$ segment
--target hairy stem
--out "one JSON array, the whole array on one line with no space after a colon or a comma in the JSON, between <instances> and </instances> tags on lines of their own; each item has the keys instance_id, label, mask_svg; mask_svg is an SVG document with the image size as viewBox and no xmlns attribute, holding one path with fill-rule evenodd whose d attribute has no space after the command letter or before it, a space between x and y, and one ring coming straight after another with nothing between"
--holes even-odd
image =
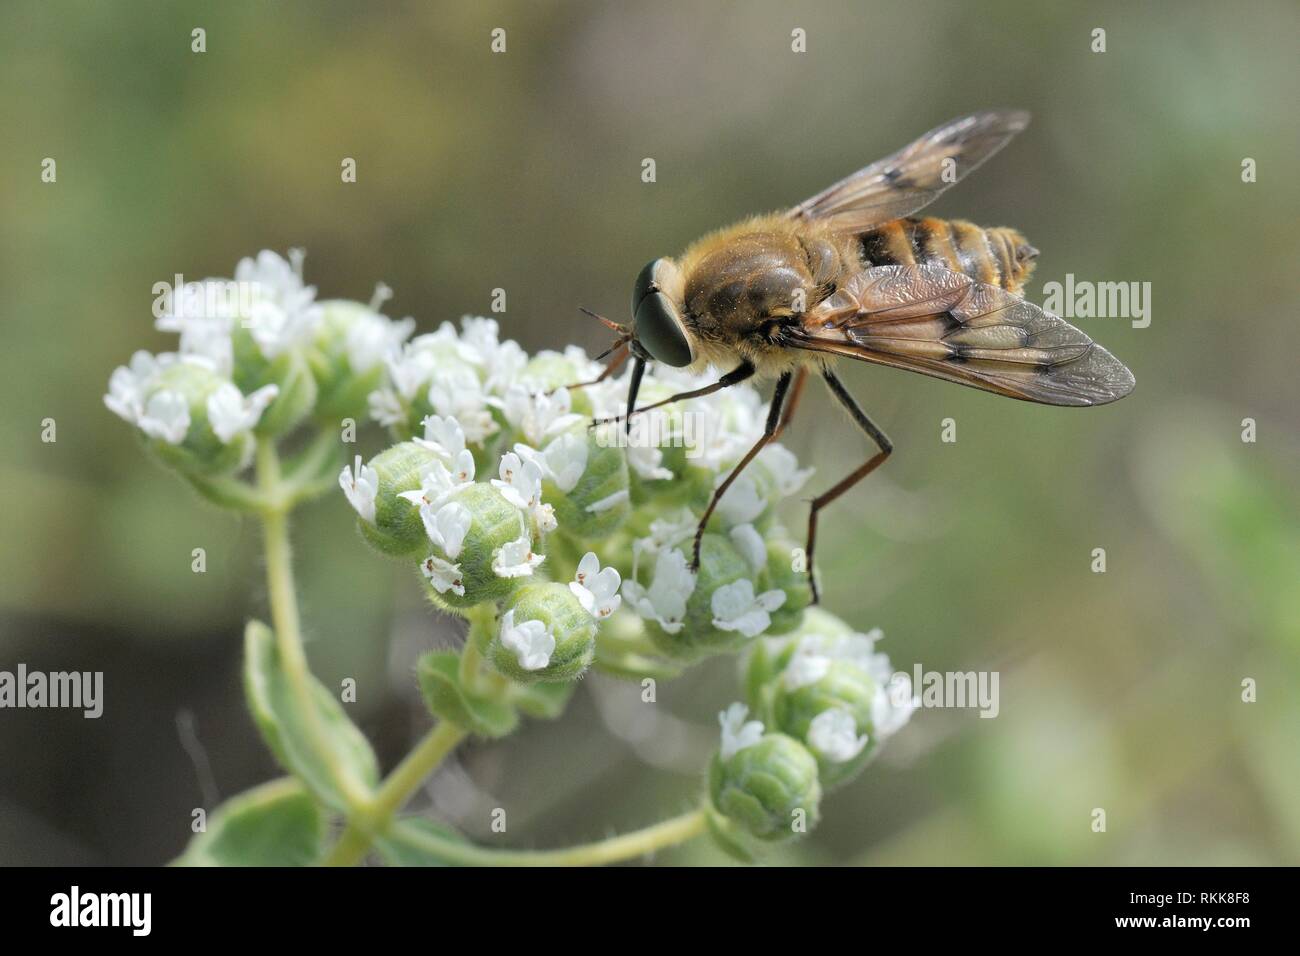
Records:
<instances>
[{"instance_id":1,"label":"hairy stem","mask_svg":"<svg viewBox=\"0 0 1300 956\"><path fill-rule=\"evenodd\" d=\"M282 495L279 459L273 442L266 438L258 438L256 463L258 487L266 503L261 511L269 601L279 661L289 683L295 706L303 716L313 749L329 769L334 782L350 806L363 808L369 801L368 789L345 767L340 764L328 742L323 724L312 697L310 672L303 647L290 550L287 512L281 503Z\"/></svg>"},{"instance_id":2,"label":"hairy stem","mask_svg":"<svg viewBox=\"0 0 1300 956\"><path fill-rule=\"evenodd\" d=\"M599 865L634 859L664 848L684 843L704 833L706 826L704 810L697 809L645 828L596 842L555 850L499 850L472 845L423 831L403 834L403 840L410 846L424 851L448 864L471 866L578 866Z\"/></svg>"},{"instance_id":3,"label":"hairy stem","mask_svg":"<svg viewBox=\"0 0 1300 956\"><path fill-rule=\"evenodd\" d=\"M327 866L350 866L360 861L368 850L375 836L387 828L393 816L405 803L422 782L466 736L465 731L448 722L439 722L387 777L364 813L364 826L354 819L350 821L339 841L324 861Z\"/></svg>"}]
</instances>

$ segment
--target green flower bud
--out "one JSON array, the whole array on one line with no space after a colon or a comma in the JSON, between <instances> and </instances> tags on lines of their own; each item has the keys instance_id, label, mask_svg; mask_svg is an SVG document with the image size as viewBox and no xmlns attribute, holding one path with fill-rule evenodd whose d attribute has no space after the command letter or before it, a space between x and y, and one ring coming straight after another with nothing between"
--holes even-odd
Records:
<instances>
[{"instance_id":1,"label":"green flower bud","mask_svg":"<svg viewBox=\"0 0 1300 956\"><path fill-rule=\"evenodd\" d=\"M353 505L359 513L358 528L363 538L380 553L395 557L422 557L428 553L429 543L418 507L402 495L421 491L423 476L436 460L434 453L411 442L404 442L393 446L373 458L368 465L358 468L357 476L345 469L343 479L344 489ZM360 473L364 470L368 472L364 485ZM349 482L357 490L349 491Z\"/></svg>"},{"instance_id":2,"label":"green flower bud","mask_svg":"<svg viewBox=\"0 0 1300 956\"><path fill-rule=\"evenodd\" d=\"M550 350L544 350L531 358L520 373L519 380L544 390L555 390L594 378L588 362L580 366L573 356ZM583 389L571 389L570 393L571 411L589 419L593 413L590 400Z\"/></svg>"},{"instance_id":3,"label":"green flower bud","mask_svg":"<svg viewBox=\"0 0 1300 956\"><path fill-rule=\"evenodd\" d=\"M269 359L265 356L248 328L238 325L231 332L234 383L246 394L269 385L276 385L279 393L263 415L257 427L258 434L269 437L284 434L303 421L311 412L317 397L317 388L306 359L298 350L288 349Z\"/></svg>"},{"instance_id":4,"label":"green flower bud","mask_svg":"<svg viewBox=\"0 0 1300 956\"><path fill-rule=\"evenodd\" d=\"M829 663L821 677L803 686L787 679L778 682L772 705L773 723L781 731L801 741L817 759L823 785L828 789L845 783L864 768L874 751L873 705L878 689L877 684L863 668L847 660L834 660Z\"/></svg>"},{"instance_id":5,"label":"green flower bud","mask_svg":"<svg viewBox=\"0 0 1300 956\"><path fill-rule=\"evenodd\" d=\"M447 503L464 509L469 521L458 549L453 554L425 539L422 545L426 556L420 567L427 581L426 594L435 604L452 609L466 609L484 603L505 599L530 580L534 568L542 564L543 556L533 553L523 514L490 484L476 483L455 494ZM437 560L430 562L430 552Z\"/></svg>"},{"instance_id":6,"label":"green flower bud","mask_svg":"<svg viewBox=\"0 0 1300 956\"><path fill-rule=\"evenodd\" d=\"M321 303L322 316L307 350L307 360L318 389L315 414L320 421L335 423L345 418L361 420L367 415L369 394L382 384L384 376L384 358L395 350L414 328L413 320L392 321L376 311L386 289L381 287L372 306L350 301L337 300Z\"/></svg>"},{"instance_id":7,"label":"green flower bud","mask_svg":"<svg viewBox=\"0 0 1300 956\"><path fill-rule=\"evenodd\" d=\"M738 649L767 627L770 612L785 598L777 593L754 594L752 566L729 539L709 532L702 538L700 567L692 585L683 552L666 551L659 554L649 589L632 580L624 584L624 593L630 606L646 620L646 630L659 651L672 659L689 660Z\"/></svg>"},{"instance_id":8,"label":"green flower bud","mask_svg":"<svg viewBox=\"0 0 1300 956\"><path fill-rule=\"evenodd\" d=\"M804 611L809 605L811 600L810 575L805 571L794 571L794 553L797 546L783 535L775 534L765 539L766 561L756 586L765 591L776 589L785 593L786 601L778 608L770 613L771 623L764 633L770 636L788 633L798 628L803 619Z\"/></svg>"},{"instance_id":9,"label":"green flower bud","mask_svg":"<svg viewBox=\"0 0 1300 956\"><path fill-rule=\"evenodd\" d=\"M522 586L512 599L501 619L499 631L491 640L488 653L494 667L509 678L522 683L571 681L582 675L594 657L597 627L595 620L565 584L550 582Z\"/></svg>"},{"instance_id":10,"label":"green flower bud","mask_svg":"<svg viewBox=\"0 0 1300 956\"><path fill-rule=\"evenodd\" d=\"M103 397L108 408L138 428L155 454L168 464L196 478L233 472L247 463L253 449L252 431L277 392L271 387L247 395L218 373L212 361L195 356L154 355L141 351L132 356L131 364L117 369L110 379L109 393Z\"/></svg>"},{"instance_id":11,"label":"green flower bud","mask_svg":"<svg viewBox=\"0 0 1300 956\"><path fill-rule=\"evenodd\" d=\"M715 835L723 842L735 846L741 834L763 842L780 842L806 834L818 821L821 791L816 760L800 742L784 734L770 733L724 758L722 752L714 758L709 771L710 823Z\"/></svg>"},{"instance_id":12,"label":"green flower bud","mask_svg":"<svg viewBox=\"0 0 1300 956\"><path fill-rule=\"evenodd\" d=\"M602 446L594 430L580 425L556 437L544 450L548 473L543 483L543 500L552 505L559 530L568 537L582 540L603 539L614 533L626 520L630 510L628 468L623 449Z\"/></svg>"}]
</instances>

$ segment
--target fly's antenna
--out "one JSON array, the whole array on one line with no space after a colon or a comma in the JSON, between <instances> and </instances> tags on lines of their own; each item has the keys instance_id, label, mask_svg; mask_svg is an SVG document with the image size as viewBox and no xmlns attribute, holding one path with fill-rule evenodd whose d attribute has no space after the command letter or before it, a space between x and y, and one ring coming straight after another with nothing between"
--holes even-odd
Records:
<instances>
[{"instance_id":1,"label":"fly's antenna","mask_svg":"<svg viewBox=\"0 0 1300 956\"><path fill-rule=\"evenodd\" d=\"M584 307L579 307L580 311L589 316L596 319L612 331L617 332L617 337L614 343L602 353L594 357L593 361L601 361L624 347L632 338L632 332L625 326L604 317Z\"/></svg>"}]
</instances>

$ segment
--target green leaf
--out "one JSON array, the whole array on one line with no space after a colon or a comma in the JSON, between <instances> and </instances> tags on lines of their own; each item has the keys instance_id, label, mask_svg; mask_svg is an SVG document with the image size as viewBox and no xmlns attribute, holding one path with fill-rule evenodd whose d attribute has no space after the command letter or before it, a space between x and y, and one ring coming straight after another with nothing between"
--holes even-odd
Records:
<instances>
[{"instance_id":1,"label":"green leaf","mask_svg":"<svg viewBox=\"0 0 1300 956\"><path fill-rule=\"evenodd\" d=\"M318 804L296 778L283 778L252 789L227 801L213 812L207 822L206 831L196 834L183 854L173 864L182 866L309 866L320 858L325 830L325 820Z\"/></svg>"},{"instance_id":2,"label":"green leaf","mask_svg":"<svg viewBox=\"0 0 1300 956\"><path fill-rule=\"evenodd\" d=\"M338 700L320 683L310 676L312 702L319 719L324 756L317 749L317 742L309 731L308 717L299 711L291 686L281 667L273 632L262 622L250 621L245 634L245 688L249 708L266 742L281 764L297 776L318 799L334 809L347 810L347 803L336 780L336 773L348 774L359 783L372 787L377 785L379 774L376 758L367 740L347 716Z\"/></svg>"},{"instance_id":3,"label":"green leaf","mask_svg":"<svg viewBox=\"0 0 1300 956\"><path fill-rule=\"evenodd\" d=\"M450 827L435 821L418 817L412 817L395 821L384 836L376 840L375 845L385 862L392 866L424 867L449 865L439 856L430 850L430 841L427 837L463 843L467 842L463 836Z\"/></svg>"},{"instance_id":4,"label":"green leaf","mask_svg":"<svg viewBox=\"0 0 1300 956\"><path fill-rule=\"evenodd\" d=\"M417 665L417 678L427 706L434 715L474 734L489 737L501 737L511 732L518 725L518 716L511 705L471 694L461 684L459 674L459 656L450 650L423 654Z\"/></svg>"}]
</instances>

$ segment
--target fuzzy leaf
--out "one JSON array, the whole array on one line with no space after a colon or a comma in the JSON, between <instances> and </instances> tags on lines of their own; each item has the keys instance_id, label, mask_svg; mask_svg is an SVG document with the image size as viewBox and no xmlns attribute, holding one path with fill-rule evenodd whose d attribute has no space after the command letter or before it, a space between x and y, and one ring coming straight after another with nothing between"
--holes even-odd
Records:
<instances>
[{"instance_id":1,"label":"fuzzy leaf","mask_svg":"<svg viewBox=\"0 0 1300 956\"><path fill-rule=\"evenodd\" d=\"M185 866L308 866L320 857L326 822L318 804L296 778L283 778L252 789L225 802L210 815L204 832L196 834L183 854L173 864Z\"/></svg>"},{"instance_id":2,"label":"fuzzy leaf","mask_svg":"<svg viewBox=\"0 0 1300 956\"><path fill-rule=\"evenodd\" d=\"M245 629L245 688L249 708L266 742L281 764L300 779L317 798L334 809L346 810L347 804L326 762L317 751L304 717L297 708L289 682L281 669L273 632L264 624L252 620ZM377 761L369 743L345 713L340 703L327 689L311 678L312 700L322 726L322 742L329 750L330 762L365 785L373 787L379 781Z\"/></svg>"},{"instance_id":3,"label":"fuzzy leaf","mask_svg":"<svg viewBox=\"0 0 1300 956\"><path fill-rule=\"evenodd\" d=\"M452 651L428 652L421 657L417 665L417 678L427 706L434 715L472 733L487 737L501 737L511 732L518 725L518 716L510 705L474 696L461 686L459 674L459 656Z\"/></svg>"}]
</instances>

